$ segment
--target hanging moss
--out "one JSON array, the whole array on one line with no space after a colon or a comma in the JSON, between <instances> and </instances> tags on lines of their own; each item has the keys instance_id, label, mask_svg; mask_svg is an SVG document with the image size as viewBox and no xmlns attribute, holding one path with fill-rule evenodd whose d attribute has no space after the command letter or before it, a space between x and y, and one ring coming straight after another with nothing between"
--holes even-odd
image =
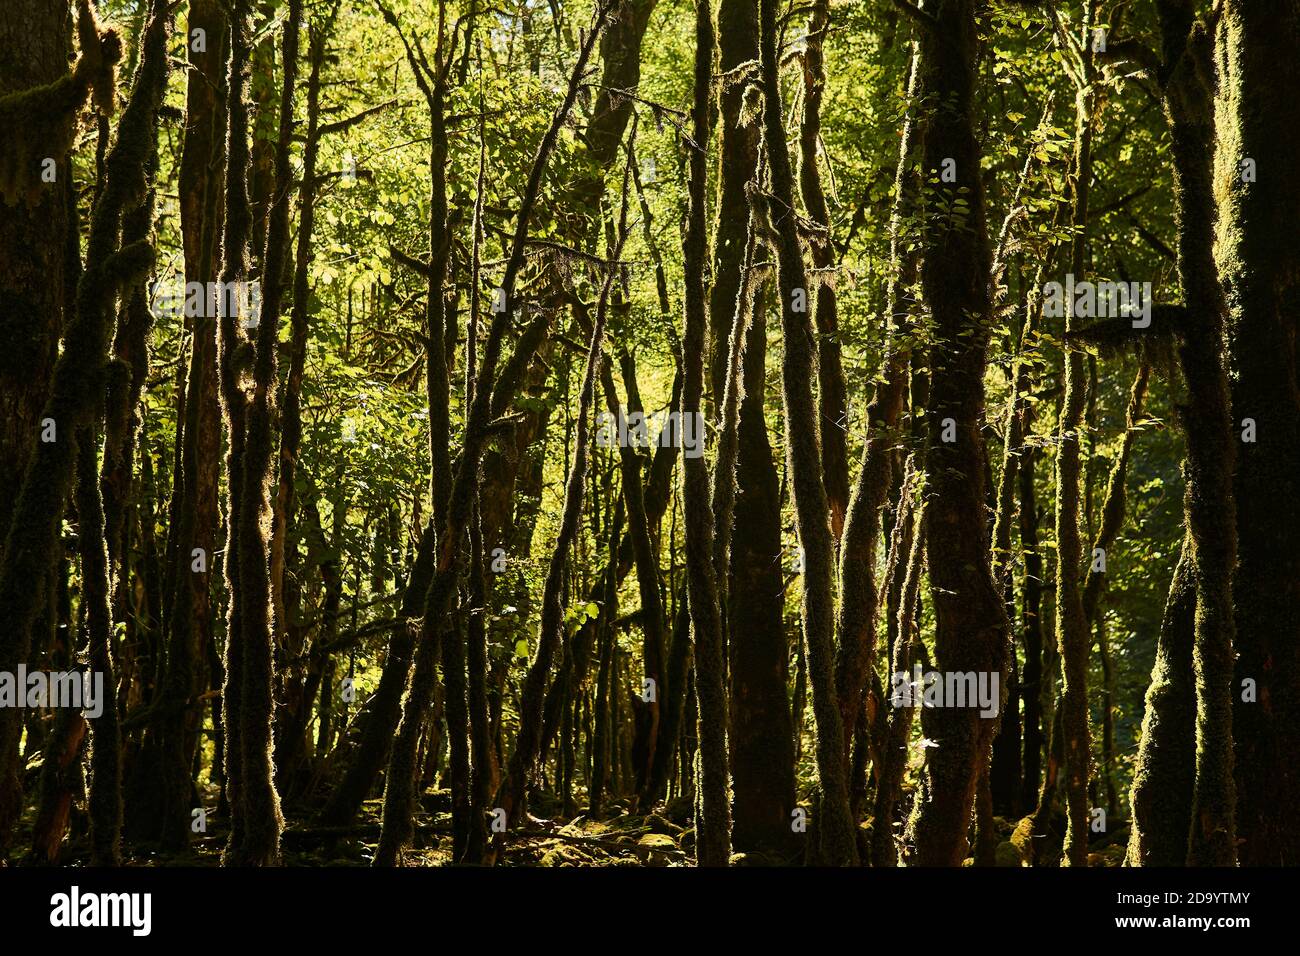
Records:
<instances>
[{"instance_id":1,"label":"hanging moss","mask_svg":"<svg viewBox=\"0 0 1300 956\"><path fill-rule=\"evenodd\" d=\"M123 806L121 782L121 736L118 717L115 672L110 652L112 621L110 606L110 572L104 534L104 511L99 479L97 429L85 428L77 435L77 502L83 586L82 598L91 672L103 678L106 697L103 712L91 724L91 772L89 802L93 866L114 866L119 864Z\"/></svg>"},{"instance_id":2,"label":"hanging moss","mask_svg":"<svg viewBox=\"0 0 1300 956\"><path fill-rule=\"evenodd\" d=\"M48 159L59 169L73 142L76 130L76 115L93 91L96 108L106 117L114 112L116 89L115 67L122 55L122 41L113 29L101 29L87 0L78 0L77 30L80 53L73 70L53 83L0 97L0 128L6 132L0 140L0 194L8 206L23 199L34 206L45 183L42 177Z\"/></svg>"},{"instance_id":3,"label":"hanging moss","mask_svg":"<svg viewBox=\"0 0 1300 956\"><path fill-rule=\"evenodd\" d=\"M74 475L76 438L82 428L97 426L106 385L106 370L119 285L145 268L153 253L137 243L119 251L121 224L125 210L145 194L145 169L156 124L156 112L165 88L169 69L166 51L169 23L166 0L155 0L141 37L143 53L135 86L118 126L117 139L106 157L104 185L92 215L83 273L77 286L75 314L64 330L64 348L57 361L42 417L56 421L61 440L36 443L15 506L0 565L0 611L6 622L6 633L0 635L0 670L11 670L27 657L31 627L44 597L34 583L43 580L59 541L59 527ZM0 709L0 831L4 830L6 805L12 800L12 778L21 723L11 709Z\"/></svg>"},{"instance_id":4,"label":"hanging moss","mask_svg":"<svg viewBox=\"0 0 1300 956\"><path fill-rule=\"evenodd\" d=\"M245 843L244 769L242 727L245 658L240 551L244 474L246 399L242 386L248 346L239 334L237 316L222 314L218 324L219 393L228 436L227 456L228 496L225 559L225 577L230 599L228 603L223 693L226 787L231 809L231 829L223 855L223 864L242 862ZM252 222L248 199L247 173L249 166L247 87L248 38L247 4L237 2L230 15L231 43L227 85L228 93L226 155L225 225L220 280L226 285L243 280L247 271L247 249Z\"/></svg>"}]
</instances>

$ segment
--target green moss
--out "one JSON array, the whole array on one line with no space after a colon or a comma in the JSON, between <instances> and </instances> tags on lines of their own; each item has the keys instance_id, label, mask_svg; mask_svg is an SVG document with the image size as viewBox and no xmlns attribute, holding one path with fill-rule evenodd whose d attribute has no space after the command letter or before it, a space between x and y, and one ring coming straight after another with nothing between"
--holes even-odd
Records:
<instances>
[{"instance_id":1,"label":"green moss","mask_svg":"<svg viewBox=\"0 0 1300 956\"><path fill-rule=\"evenodd\" d=\"M1018 847L1010 841L1003 841L996 847L996 866L1003 867L1018 867L1023 865L1023 858Z\"/></svg>"},{"instance_id":2,"label":"green moss","mask_svg":"<svg viewBox=\"0 0 1300 956\"><path fill-rule=\"evenodd\" d=\"M79 0L77 32L82 47L73 71L50 84L16 92L0 98L0 128L6 131L0 142L0 195L9 206L23 199L34 205L44 184L42 177L46 159L53 159L57 167L61 165L74 140L76 115L93 89L98 110L106 116L114 112L115 88L115 68L122 55L122 42L113 30L101 31L87 0Z\"/></svg>"}]
</instances>

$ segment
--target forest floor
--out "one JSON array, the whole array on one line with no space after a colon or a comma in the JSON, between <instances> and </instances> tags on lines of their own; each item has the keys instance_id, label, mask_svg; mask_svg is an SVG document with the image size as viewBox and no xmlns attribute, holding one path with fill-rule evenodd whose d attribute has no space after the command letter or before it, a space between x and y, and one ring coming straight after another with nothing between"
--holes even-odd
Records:
<instances>
[{"instance_id":1,"label":"forest floor","mask_svg":"<svg viewBox=\"0 0 1300 956\"><path fill-rule=\"evenodd\" d=\"M543 794L534 796L527 825L515 829L506 837L500 865L555 867L578 866L664 866L692 864L693 829L669 817L687 818L690 809L679 801L666 807L663 813L635 814L619 803L610 804L600 820L583 814L567 817L559 813L560 805ZM282 839L285 866L370 865L378 838L382 799L367 800L357 824L338 833L319 828L289 826ZM450 790L427 791L415 819L415 843L405 856L406 866L449 866L452 853ZM213 853L218 856L225 834L213 833Z\"/></svg>"},{"instance_id":2,"label":"forest floor","mask_svg":"<svg viewBox=\"0 0 1300 956\"><path fill-rule=\"evenodd\" d=\"M599 819L584 813L565 815L558 799L545 792L533 793L527 825L505 834L499 865L535 867L666 867L695 865L689 798L671 799L659 812L637 813L627 801L610 801ZM366 800L355 824L345 827L316 827L290 818L282 835L282 864L288 867L367 867L372 862L381 827L382 798ZM414 819L415 838L403 861L407 867L435 867L452 865L451 795L449 790L426 790ZM1029 818L1016 822L997 817L994 822L998 834L997 865L1007 867L1057 865L1064 819L1053 821L1042 845L1034 838L1032 851L1026 840ZM194 836L188 853L137 853L127 858L124 865L159 867L217 867L229 832L225 815L212 814L206 818L206 829ZM1124 821L1110 833L1094 833L1089 852L1089 867L1122 867L1128 827ZM74 812L58 864L83 864L88 851L85 815ZM732 866L799 866L802 855L787 860L765 853L735 853ZM20 829L20 840L30 841L34 821L28 816ZM216 790L203 795L210 806L218 803ZM1031 852L1043 853L1043 858L1033 862Z\"/></svg>"},{"instance_id":3,"label":"forest floor","mask_svg":"<svg viewBox=\"0 0 1300 956\"><path fill-rule=\"evenodd\" d=\"M620 802L609 803L601 820L581 814L567 818L559 813L559 803L540 793L533 798L530 820L505 838L501 866L693 866L693 829L688 825L689 805L680 800L671 802L661 813L637 814ZM345 827L316 827L290 818L282 835L282 863L287 867L370 866L379 837L382 799L366 800L355 824ZM450 865L452 854L450 790L427 791L415 816L415 841L403 860L406 866L427 867ZM194 835L188 853L136 853L123 861L128 866L217 867L229 833L225 815L208 814L203 832ZM58 863L75 865L84 861L88 849L85 815L74 812ZM31 845L34 821L28 816L18 830L19 845ZM784 862L753 858L750 865ZM218 797L214 790L205 802L215 806Z\"/></svg>"}]
</instances>

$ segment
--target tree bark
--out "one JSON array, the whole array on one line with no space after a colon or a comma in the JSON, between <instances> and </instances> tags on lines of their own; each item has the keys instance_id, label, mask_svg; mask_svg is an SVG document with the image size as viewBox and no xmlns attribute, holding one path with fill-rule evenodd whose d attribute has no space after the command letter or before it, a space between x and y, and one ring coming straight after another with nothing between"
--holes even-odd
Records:
<instances>
[{"instance_id":1,"label":"tree bark","mask_svg":"<svg viewBox=\"0 0 1300 956\"><path fill-rule=\"evenodd\" d=\"M786 141L777 49L775 0L760 0L760 72L764 95L763 120L771 183L771 197L764 197L754 188L750 199L760 207L755 212L775 235L783 344L782 379L787 438L787 464L803 561L802 620L817 729L817 762L821 787L821 816L817 828L821 863L838 866L857 864L856 834L849 804L843 725L836 695L834 667L834 545L822 468L820 412L811 390L815 375L815 337L806 309L809 289L795 220L793 178Z\"/></svg>"},{"instance_id":2,"label":"tree bark","mask_svg":"<svg viewBox=\"0 0 1300 956\"><path fill-rule=\"evenodd\" d=\"M98 426L106 384L106 369L118 289L126 281L139 278L153 262L153 249L147 242L121 246L122 217L139 199L139 187L144 183L148 139L155 131L157 109L168 77L166 46L169 22L165 3L154 0L142 39L144 51L133 92L118 125L118 138L107 155L105 181L91 220L84 269L77 287L75 313L64 329L64 347L54 366L50 387L39 419L53 421L56 431L53 442L27 435L32 448L8 526L0 567L0 670L12 671L28 657L31 629L44 604L43 590L32 583L45 581L58 546L60 523L75 471L77 436L81 430ZM18 742L21 735L21 711L0 708L0 844L7 843L9 828L19 812L20 791L17 779ZM83 51L95 42L105 43L92 22L83 36ZM101 106L112 105L109 92ZM83 17L90 18L89 8L82 6ZM114 40L108 47L120 51Z\"/></svg>"},{"instance_id":3,"label":"tree bark","mask_svg":"<svg viewBox=\"0 0 1300 956\"><path fill-rule=\"evenodd\" d=\"M1195 731L1196 705L1192 669L1196 604L1191 537L1185 539L1173 576L1158 640L1151 682L1147 690L1146 704L1130 798L1132 823L1125 861L1131 866L1183 866L1186 860L1191 822L1191 804L1195 781Z\"/></svg>"},{"instance_id":4,"label":"tree bark","mask_svg":"<svg viewBox=\"0 0 1300 956\"><path fill-rule=\"evenodd\" d=\"M730 767L733 783L733 844L737 851L783 846L791 841L790 817L796 801L793 726L787 702L789 645L783 619L784 598L778 556L781 550L779 483L765 419L768 293L746 267L750 230L746 188L759 174L759 124L742 116L743 99L753 84L747 73L719 86L717 119L718 181L714 214L710 300L709 395L715 408L723 405L729 359L729 336L738 307L751 314L745 327L735 477L735 506L726 579L725 637L730 679ZM755 0L723 0L718 9L719 71L726 76L759 59L758 7Z\"/></svg>"},{"instance_id":5,"label":"tree bark","mask_svg":"<svg viewBox=\"0 0 1300 956\"><path fill-rule=\"evenodd\" d=\"M726 867L731 854L731 819L729 790L726 681L722 623L715 558L716 520L706 461L700 454L685 454L683 488L686 570L695 665L695 688L699 750L697 757L696 852L699 866ZM709 321L705 285L707 231L706 226L707 144L709 140L715 36L710 0L696 0L694 74L691 126L694 142L688 146L688 205L684 240L685 314L682 347L684 382L680 406L682 418L698 421L702 415L705 337Z\"/></svg>"},{"instance_id":6,"label":"tree bark","mask_svg":"<svg viewBox=\"0 0 1300 956\"><path fill-rule=\"evenodd\" d=\"M1088 651L1092 640L1083 605L1080 578L1084 568L1079 523L1080 503L1081 435L1086 397L1083 352L1066 348L1063 404L1059 423L1056 468L1056 501L1057 583L1056 639L1060 652L1063 685L1061 698L1067 829L1062 865L1086 866L1089 813L1087 789L1090 769L1090 741L1087 694ZM1074 231L1070 264L1076 283L1085 280L1088 214L1093 128L1093 90L1085 84L1076 95L1075 147L1070 187L1072 195L1071 223ZM1077 328L1074 301L1067 303L1065 330L1067 334ZM1092 82L1090 46L1082 55L1084 83Z\"/></svg>"},{"instance_id":7,"label":"tree bark","mask_svg":"<svg viewBox=\"0 0 1300 956\"><path fill-rule=\"evenodd\" d=\"M1247 865L1290 865L1300 861L1300 821L1290 809L1300 803L1300 773L1292 756L1300 749L1300 647L1294 610L1300 598L1300 394L1297 390L1295 337L1300 259L1291 237L1300 211L1300 190L1290 173L1300 162L1300 131L1294 122L1294 105L1300 97L1300 77L1276 68L1299 55L1300 13L1290 2L1225 3L1218 27L1216 54L1218 86L1214 183L1218 209L1215 255L1228 306L1227 331L1233 429L1253 419L1259 438L1239 445L1234 482L1238 544L1234 597L1237 644L1232 718L1240 862ZM1205 783L1195 825L1222 848L1232 809L1227 800L1225 727L1208 723L1221 709L1222 682L1216 671L1223 662L1222 631L1216 645L1198 640L1197 681L1210 696L1198 721L1198 746L1206 746ZM1253 182L1243 182L1243 163L1250 159L1256 172ZM1221 557L1227 542L1221 538L1213 543ZM1255 681L1253 694L1246 693L1245 680Z\"/></svg>"},{"instance_id":8,"label":"tree bark","mask_svg":"<svg viewBox=\"0 0 1300 956\"><path fill-rule=\"evenodd\" d=\"M823 474L833 537L838 543L844 526L849 498L849 474L847 444L848 398L841 357L836 290L836 263L830 224L830 216L821 177L819 158L821 142L821 106L826 83L824 44L830 28L830 0L813 0L804 45L803 68L803 115L799 133L799 185L804 206L815 230L809 246L816 285L814 315L818 339L817 364Z\"/></svg>"},{"instance_id":9,"label":"tree bark","mask_svg":"<svg viewBox=\"0 0 1300 956\"><path fill-rule=\"evenodd\" d=\"M975 138L976 30L973 0L943 0L933 6L933 25L922 32L924 71L921 82L934 104L924 144L925 168L933 174L946 166L954 171L953 183L939 182L939 193L950 196L947 215L935 214L925 230L921 276L924 298L933 318L935 343L930 352L929 432L926 449L928 507L926 545L935 618L935 664L940 673L963 672L998 676L1001 689L1006 674L1007 624L1004 606L991 574L986 507L983 380L992 321L989 281L993 262L987 229L979 147ZM924 736L939 746L926 748L926 761L905 838L909 864L960 866L967 849L967 834L977 781L986 767L998 720L985 717L969 706L925 709L921 716Z\"/></svg>"}]
</instances>

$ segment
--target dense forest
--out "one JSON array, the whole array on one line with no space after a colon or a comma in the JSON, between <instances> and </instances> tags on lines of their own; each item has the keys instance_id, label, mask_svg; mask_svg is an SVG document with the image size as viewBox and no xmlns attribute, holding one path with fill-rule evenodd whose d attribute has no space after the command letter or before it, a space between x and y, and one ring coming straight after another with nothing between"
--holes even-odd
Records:
<instances>
[{"instance_id":1,"label":"dense forest","mask_svg":"<svg viewBox=\"0 0 1300 956\"><path fill-rule=\"evenodd\" d=\"M4 0L0 49L0 866L1201 866L1300 865L1300 245L1284 237L1300 222L1300 1L1254 0Z\"/></svg>"}]
</instances>

